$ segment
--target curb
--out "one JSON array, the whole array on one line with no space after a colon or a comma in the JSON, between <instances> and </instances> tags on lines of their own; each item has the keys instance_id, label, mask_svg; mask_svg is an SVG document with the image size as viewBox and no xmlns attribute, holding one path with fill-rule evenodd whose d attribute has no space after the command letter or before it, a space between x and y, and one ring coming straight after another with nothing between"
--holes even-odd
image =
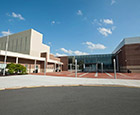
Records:
<instances>
[{"instance_id":1,"label":"curb","mask_svg":"<svg viewBox=\"0 0 140 115\"><path fill-rule=\"evenodd\" d=\"M46 87L75 87L82 86L93 87L91 86L96 87L122 87L135 88L140 88L140 87L136 86L132 86L122 85L108 85L104 84L94 85L91 84L87 85L77 84L79 85L74 84L76 85L50 85L36 86L29 86L19 87L5 88L0 88L0 91L5 90L11 90L20 89L29 88L33 88Z\"/></svg>"}]
</instances>

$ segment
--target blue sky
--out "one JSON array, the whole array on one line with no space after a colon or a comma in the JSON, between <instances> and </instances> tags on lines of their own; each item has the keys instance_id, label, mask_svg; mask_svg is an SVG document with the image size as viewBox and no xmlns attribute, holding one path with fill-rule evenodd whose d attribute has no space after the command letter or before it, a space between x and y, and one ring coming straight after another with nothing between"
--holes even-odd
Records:
<instances>
[{"instance_id":1,"label":"blue sky","mask_svg":"<svg viewBox=\"0 0 140 115\"><path fill-rule=\"evenodd\" d=\"M0 37L8 33L15 33L26 30L32 28L40 32L44 35L43 38L43 43L47 44L47 45L51 46L51 53L58 55L71 55L100 54L111 53L120 42L123 38L140 36L140 0L0 0Z\"/></svg>"}]
</instances>

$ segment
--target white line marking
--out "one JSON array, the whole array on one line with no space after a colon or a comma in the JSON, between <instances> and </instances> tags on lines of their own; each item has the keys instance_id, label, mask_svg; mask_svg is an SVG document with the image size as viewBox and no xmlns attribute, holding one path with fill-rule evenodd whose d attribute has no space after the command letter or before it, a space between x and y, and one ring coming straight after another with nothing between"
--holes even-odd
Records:
<instances>
[{"instance_id":1,"label":"white line marking","mask_svg":"<svg viewBox=\"0 0 140 115\"><path fill-rule=\"evenodd\" d=\"M106 72L105 72L108 76L113 77L112 75Z\"/></svg>"},{"instance_id":2,"label":"white line marking","mask_svg":"<svg viewBox=\"0 0 140 115\"><path fill-rule=\"evenodd\" d=\"M81 77L89 73L85 73L78 76Z\"/></svg>"},{"instance_id":3,"label":"white line marking","mask_svg":"<svg viewBox=\"0 0 140 115\"><path fill-rule=\"evenodd\" d=\"M95 77L98 77L98 72L96 72Z\"/></svg>"},{"instance_id":4,"label":"white line marking","mask_svg":"<svg viewBox=\"0 0 140 115\"><path fill-rule=\"evenodd\" d=\"M130 77L126 75L121 73L117 73L124 77Z\"/></svg>"},{"instance_id":5,"label":"white line marking","mask_svg":"<svg viewBox=\"0 0 140 115\"><path fill-rule=\"evenodd\" d=\"M70 75L70 76L75 74L76 73L72 73L68 75Z\"/></svg>"}]
</instances>

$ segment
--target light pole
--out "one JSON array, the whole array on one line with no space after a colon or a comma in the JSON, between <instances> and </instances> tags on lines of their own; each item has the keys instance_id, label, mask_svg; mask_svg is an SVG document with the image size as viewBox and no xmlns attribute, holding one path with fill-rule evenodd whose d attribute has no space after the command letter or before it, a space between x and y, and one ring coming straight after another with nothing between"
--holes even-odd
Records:
<instances>
[{"instance_id":1,"label":"light pole","mask_svg":"<svg viewBox=\"0 0 140 115\"><path fill-rule=\"evenodd\" d=\"M117 60L113 59L114 65L114 77L116 80L116 61Z\"/></svg>"},{"instance_id":2,"label":"light pole","mask_svg":"<svg viewBox=\"0 0 140 115\"><path fill-rule=\"evenodd\" d=\"M101 63L102 72L103 74L103 63Z\"/></svg>"},{"instance_id":3,"label":"light pole","mask_svg":"<svg viewBox=\"0 0 140 115\"><path fill-rule=\"evenodd\" d=\"M75 59L75 76L77 79L77 59Z\"/></svg>"},{"instance_id":4,"label":"light pole","mask_svg":"<svg viewBox=\"0 0 140 115\"><path fill-rule=\"evenodd\" d=\"M3 75L5 75L6 65L7 55L8 45L9 39L9 35L7 35L6 45L5 54L4 63L5 67L4 68ZM8 31L9 31L9 30L8 29Z\"/></svg>"}]
</instances>

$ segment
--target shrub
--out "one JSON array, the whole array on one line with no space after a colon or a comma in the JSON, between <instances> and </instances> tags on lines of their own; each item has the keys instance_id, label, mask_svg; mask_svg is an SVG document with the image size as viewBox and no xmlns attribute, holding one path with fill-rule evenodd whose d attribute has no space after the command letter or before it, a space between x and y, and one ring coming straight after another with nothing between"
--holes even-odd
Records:
<instances>
[{"instance_id":1,"label":"shrub","mask_svg":"<svg viewBox=\"0 0 140 115\"><path fill-rule=\"evenodd\" d=\"M14 74L15 72L15 64L13 63L9 64L8 63L6 68L8 69L8 73L10 74Z\"/></svg>"},{"instance_id":2,"label":"shrub","mask_svg":"<svg viewBox=\"0 0 140 115\"><path fill-rule=\"evenodd\" d=\"M26 74L26 67L22 66L24 65L18 64L10 63L12 64L7 64L7 67L6 68L8 69L8 73L11 74Z\"/></svg>"}]
</instances>

